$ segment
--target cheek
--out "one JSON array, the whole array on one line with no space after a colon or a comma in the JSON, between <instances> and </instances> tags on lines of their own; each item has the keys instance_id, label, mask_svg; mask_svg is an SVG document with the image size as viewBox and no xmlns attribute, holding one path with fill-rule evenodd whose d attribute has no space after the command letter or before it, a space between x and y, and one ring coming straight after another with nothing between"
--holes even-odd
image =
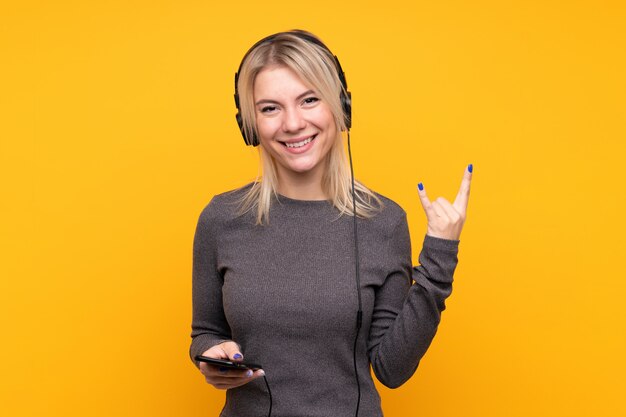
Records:
<instances>
[{"instance_id":1,"label":"cheek","mask_svg":"<svg viewBox=\"0 0 626 417\"><path fill-rule=\"evenodd\" d=\"M277 130L278 125L275 120L271 119L257 119L257 130L259 134L262 138L272 138Z\"/></svg>"},{"instance_id":2,"label":"cheek","mask_svg":"<svg viewBox=\"0 0 626 417\"><path fill-rule=\"evenodd\" d=\"M316 117L318 125L323 126L327 129L334 130L335 124L334 116L328 107L323 107L319 112Z\"/></svg>"}]
</instances>

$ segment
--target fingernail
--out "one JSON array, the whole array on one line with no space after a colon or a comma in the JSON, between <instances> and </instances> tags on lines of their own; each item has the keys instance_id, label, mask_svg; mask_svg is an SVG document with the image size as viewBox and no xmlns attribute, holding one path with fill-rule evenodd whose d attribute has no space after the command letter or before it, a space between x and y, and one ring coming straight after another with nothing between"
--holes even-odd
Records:
<instances>
[{"instance_id":1,"label":"fingernail","mask_svg":"<svg viewBox=\"0 0 626 417\"><path fill-rule=\"evenodd\" d=\"M253 371L252 370L248 370L246 373L246 374L247 377L251 377L253 375Z\"/></svg>"},{"instance_id":2,"label":"fingernail","mask_svg":"<svg viewBox=\"0 0 626 417\"><path fill-rule=\"evenodd\" d=\"M265 374L264 370L260 370L259 374L260 376L264 376Z\"/></svg>"},{"instance_id":3,"label":"fingernail","mask_svg":"<svg viewBox=\"0 0 626 417\"><path fill-rule=\"evenodd\" d=\"M468 169L468 170L471 174L473 171L473 164L469 164Z\"/></svg>"},{"instance_id":4,"label":"fingernail","mask_svg":"<svg viewBox=\"0 0 626 417\"><path fill-rule=\"evenodd\" d=\"M237 353L232 357L235 359L241 359L242 357L243 356L239 353Z\"/></svg>"},{"instance_id":5,"label":"fingernail","mask_svg":"<svg viewBox=\"0 0 626 417\"><path fill-rule=\"evenodd\" d=\"M420 191L424 189L422 188L424 188L422 183L420 182L418 185L418 187Z\"/></svg>"}]
</instances>

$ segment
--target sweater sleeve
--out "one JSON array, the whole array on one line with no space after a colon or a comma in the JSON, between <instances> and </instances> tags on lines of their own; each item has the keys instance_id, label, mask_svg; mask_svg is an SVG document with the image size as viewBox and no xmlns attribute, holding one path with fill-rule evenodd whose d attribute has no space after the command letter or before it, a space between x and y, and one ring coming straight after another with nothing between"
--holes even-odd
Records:
<instances>
[{"instance_id":1,"label":"sweater sleeve","mask_svg":"<svg viewBox=\"0 0 626 417\"><path fill-rule=\"evenodd\" d=\"M381 287L377 290L368 345L368 351L373 370L377 378L386 386L390 388L399 387L413 375L434 337L441 317L441 313L445 308L445 301L451 292L454 271L458 261L457 257L459 240L451 240L425 235L422 251L419 256L419 266L411 266L411 247L408 226L405 213L394 229L388 243L387 257L390 267L390 271Z\"/></svg>"},{"instance_id":2,"label":"sweater sleeve","mask_svg":"<svg viewBox=\"0 0 626 417\"><path fill-rule=\"evenodd\" d=\"M216 214L214 198L205 208L200 215L195 232L193 247L192 282L192 321L191 342L189 353L191 359L198 368L200 366L193 358L211 347L224 341L230 340L231 332L223 311L222 296L222 289L223 279L218 271L217 264L217 248L219 219Z\"/></svg>"}]
</instances>

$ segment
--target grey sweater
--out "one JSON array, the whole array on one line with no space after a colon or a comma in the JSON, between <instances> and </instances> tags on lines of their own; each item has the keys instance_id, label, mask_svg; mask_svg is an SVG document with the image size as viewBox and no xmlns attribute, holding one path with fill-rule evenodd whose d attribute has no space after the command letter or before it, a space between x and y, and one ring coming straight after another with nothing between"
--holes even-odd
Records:
<instances>
[{"instance_id":1,"label":"grey sweater","mask_svg":"<svg viewBox=\"0 0 626 417\"><path fill-rule=\"evenodd\" d=\"M353 346L356 329L357 298L352 216L340 215L329 201L296 200L281 196L272 200L269 225L255 227L253 211L237 218L235 201L250 187L251 183L239 189L216 195L201 213L195 234L193 252L193 307L190 358L226 340L233 340L241 346L245 361L262 364L273 396L272 417L306 417L353 416L356 408L357 392L353 361ZM379 381L391 388L399 387L412 376L435 335L445 300L450 294L460 240L443 239L426 235L419 258L420 266L412 267L410 238L405 210L391 200L378 194L385 204L384 210L371 219L358 219L358 231L363 320L356 349L358 373L361 387L360 417L382 417L381 403L370 373L370 366ZM222 417L244 417L267 416L270 396L261 377L241 387L228 390Z\"/></svg>"}]
</instances>

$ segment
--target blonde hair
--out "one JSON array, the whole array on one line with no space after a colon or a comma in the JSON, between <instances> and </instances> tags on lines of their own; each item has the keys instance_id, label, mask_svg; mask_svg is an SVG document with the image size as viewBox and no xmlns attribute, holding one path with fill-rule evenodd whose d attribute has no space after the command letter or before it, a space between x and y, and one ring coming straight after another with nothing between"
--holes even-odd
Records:
<instances>
[{"instance_id":1,"label":"blonde hair","mask_svg":"<svg viewBox=\"0 0 626 417\"><path fill-rule=\"evenodd\" d=\"M347 94L339 77L334 57L318 38L309 32L299 31L283 32L270 36L268 41L261 41L246 54L238 74L237 89L244 132L248 138L258 137L253 92L255 78L265 68L271 65L284 66L292 70L304 81L309 82L328 106L334 117L337 128L337 134L332 146L326 157L326 169L322 178L322 189L334 206L339 210L339 214L353 215L353 205L351 187L352 179L349 164L344 149L341 131L347 129L340 94ZM261 225L269 221L269 216L272 194L279 198L276 190L278 182L276 160L259 145L262 176L258 176L250 188L239 201L240 207L238 214L241 215L256 208L256 224ZM384 204L377 195L355 179L356 209L357 217L371 218L384 208ZM306 37L318 40L320 45L305 39Z\"/></svg>"}]
</instances>

